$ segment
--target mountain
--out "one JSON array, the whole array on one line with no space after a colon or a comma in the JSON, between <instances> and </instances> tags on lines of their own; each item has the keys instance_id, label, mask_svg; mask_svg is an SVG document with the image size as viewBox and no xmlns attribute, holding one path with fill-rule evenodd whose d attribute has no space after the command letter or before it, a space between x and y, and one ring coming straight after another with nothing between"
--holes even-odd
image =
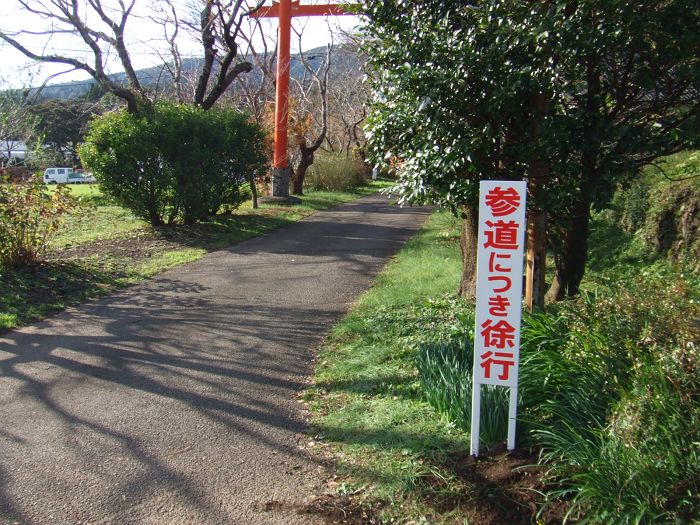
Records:
<instances>
[{"instance_id":1,"label":"mountain","mask_svg":"<svg viewBox=\"0 0 700 525\"><path fill-rule=\"evenodd\" d=\"M44 86L38 98L42 100L67 100L91 96L99 97L100 90L95 80L91 79L82 81L75 81L64 83L51 84ZM331 71L331 75L336 78L348 75L357 76L361 74L361 62L356 52L347 46L337 46L333 49ZM148 89L170 84L170 76L165 65L138 70L136 74L143 86ZM326 54L326 47L319 47L304 52L306 60L313 65L316 64L320 67ZM294 78L301 79L304 74L304 67L299 54L292 54L290 58L290 75ZM183 75L195 75L199 72L201 64L201 58L187 58L183 60L182 69ZM122 72L110 77L122 85L127 83L126 75ZM253 70L249 75L256 75L255 66ZM252 58L245 57L252 63L256 63ZM35 94L38 88L34 88L31 94ZM259 69L256 74L261 74Z\"/></svg>"}]
</instances>

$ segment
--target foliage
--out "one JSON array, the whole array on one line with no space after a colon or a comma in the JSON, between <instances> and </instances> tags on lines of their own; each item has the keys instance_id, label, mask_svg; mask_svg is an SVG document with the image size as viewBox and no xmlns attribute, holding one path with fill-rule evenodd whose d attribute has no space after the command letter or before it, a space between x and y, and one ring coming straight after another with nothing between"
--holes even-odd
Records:
<instances>
[{"instance_id":1,"label":"foliage","mask_svg":"<svg viewBox=\"0 0 700 525\"><path fill-rule=\"evenodd\" d=\"M317 154L314 163L310 168L305 180L305 184L308 188L316 190L341 191L347 191L353 188L363 185L366 181L366 171L365 166L360 160L341 154L334 154L325 153L321 154Z\"/></svg>"},{"instance_id":2,"label":"foliage","mask_svg":"<svg viewBox=\"0 0 700 525\"><path fill-rule=\"evenodd\" d=\"M643 277L596 295L588 294L559 306L555 313L526 315L523 322L520 379L520 437L528 445L542 448L550 486L548 501L566 500L570 517L597 523L687 523L699 519L700 467L700 355L700 314L698 289L679 280ZM424 344L417 358L422 393L431 404L450 421L467 432L470 426L471 328L467 325L467 333L449 341ZM484 391L482 400L484 443L493 444L504 439L507 407L506 389L499 392ZM453 305L464 319L471 317L462 305Z\"/></svg>"},{"instance_id":3,"label":"foliage","mask_svg":"<svg viewBox=\"0 0 700 525\"><path fill-rule=\"evenodd\" d=\"M697 495L700 488L700 459L698 421L700 414L700 366L697 292L680 281L668 283L646 277L612 289L604 296L584 296L580 300L563 305L555 315L532 317L523 330L524 352L521 373L523 415L533 443L545 449L544 459L554 488L548 498L569 500L571 517L583 517L592 523L685 523L700 519Z\"/></svg>"},{"instance_id":4,"label":"foliage","mask_svg":"<svg viewBox=\"0 0 700 525\"><path fill-rule=\"evenodd\" d=\"M650 363L639 369L623 399L614 407L614 415L608 425L595 427L589 432L581 432L582 428L565 422L554 428L539 430L537 437L550 451L543 457L549 466L548 476L558 481L559 488L550 494L550 499L570 499L570 517L583 515L591 523L693 523L700 519L700 455L698 423L700 416L700 404L697 398L699 357L695 349L691 369L683 370L676 364L668 368L659 363ZM683 357L672 351L668 357Z\"/></svg>"},{"instance_id":5,"label":"foliage","mask_svg":"<svg viewBox=\"0 0 700 525\"><path fill-rule=\"evenodd\" d=\"M70 195L70 190L63 185L50 194L46 193L42 182L37 180L0 185L0 264L7 267L33 264L39 261L46 251L52 239L63 222L64 216L75 204Z\"/></svg>"},{"instance_id":6,"label":"foliage","mask_svg":"<svg viewBox=\"0 0 700 525\"><path fill-rule=\"evenodd\" d=\"M514 141L503 141L503 136L527 137L527 90L532 83L546 89L546 77L539 79L530 71L536 61L530 60L529 70L516 61L533 38L540 37L511 17L518 8L511 2L461 9L461 2L426 2L416 3L367 1L364 8L369 20L366 38L367 53L374 71L373 88L375 96L366 131L373 160L400 177L396 189L404 201L437 203L453 207L474 201L478 187L473 183L481 178L512 178L521 175L521 170L502 168L505 158L517 158L521 163L526 150ZM517 148L518 154L498 151L500 146ZM537 31L545 32L547 21L544 26Z\"/></svg>"},{"instance_id":7,"label":"foliage","mask_svg":"<svg viewBox=\"0 0 700 525\"><path fill-rule=\"evenodd\" d=\"M37 119L32 114L29 109L30 103L28 92L22 92L15 90L2 90L0 94L0 157L3 166L12 161L11 151L16 148L18 142L28 142L36 136Z\"/></svg>"},{"instance_id":8,"label":"foliage","mask_svg":"<svg viewBox=\"0 0 700 525\"><path fill-rule=\"evenodd\" d=\"M643 164L698 142L699 33L693 29L700 23L697 2L689 0L634 4L618 0L607 2L590 0L574 3L562 1L527 3L513 1L447 2L364 1L363 9L368 18L365 46L374 70L373 86L375 101L368 122L367 134L373 161L399 174L397 190L403 201L434 202L455 208L474 205L478 179L505 179L536 178L540 188L529 196L531 204L550 213L550 239L555 250L560 289L553 295L576 295L584 273L590 209L607 205L618 183L635 177Z\"/></svg>"},{"instance_id":9,"label":"foliage","mask_svg":"<svg viewBox=\"0 0 700 525\"><path fill-rule=\"evenodd\" d=\"M101 184L102 191L111 196L120 204L155 225L178 222L192 224L218 212L223 207L234 208L244 200L240 189L250 174L262 171L265 166L263 147L264 139L262 130L248 121L245 115L229 110L205 112L198 107L161 103L147 116L135 116L125 111L114 112L100 117L93 122L80 153L84 163L92 170Z\"/></svg>"}]
</instances>

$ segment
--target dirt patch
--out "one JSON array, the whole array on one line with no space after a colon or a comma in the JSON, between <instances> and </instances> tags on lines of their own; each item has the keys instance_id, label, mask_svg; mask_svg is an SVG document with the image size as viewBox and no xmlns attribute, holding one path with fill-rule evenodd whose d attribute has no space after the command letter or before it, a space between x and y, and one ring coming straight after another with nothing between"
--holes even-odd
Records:
<instances>
[{"instance_id":1,"label":"dirt patch","mask_svg":"<svg viewBox=\"0 0 700 525\"><path fill-rule=\"evenodd\" d=\"M380 508L370 508L358 503L348 496L323 495L318 497L299 511L302 514L310 514L323 517L327 525L343 524L350 525L379 525L381 521L378 516Z\"/></svg>"},{"instance_id":2,"label":"dirt patch","mask_svg":"<svg viewBox=\"0 0 700 525\"><path fill-rule=\"evenodd\" d=\"M59 259L81 259L93 257L112 257L116 259L128 259L136 263L141 262L161 253L191 247L207 248L213 236L203 228L196 226L172 226L149 229L138 229L126 235L109 239L100 240L55 250L52 254L52 258Z\"/></svg>"},{"instance_id":3,"label":"dirt patch","mask_svg":"<svg viewBox=\"0 0 700 525\"><path fill-rule=\"evenodd\" d=\"M326 494L314 498L310 503L300 506L277 500L270 500L266 502L256 504L254 508L258 512L264 513L291 512L301 515L311 515L322 518L326 525L378 525L382 523L378 516L379 508L373 509L358 503L348 496L330 495Z\"/></svg>"},{"instance_id":4,"label":"dirt patch","mask_svg":"<svg viewBox=\"0 0 700 525\"><path fill-rule=\"evenodd\" d=\"M103 240L68 248L63 249L54 253L54 256L58 259L81 259L93 257L101 257L108 256L118 259L127 258L135 262L140 262L149 258L155 254L161 253L165 251L173 250L183 247L177 243L155 238L114 238L116 239Z\"/></svg>"},{"instance_id":5,"label":"dirt patch","mask_svg":"<svg viewBox=\"0 0 700 525\"><path fill-rule=\"evenodd\" d=\"M465 453L451 456L445 467L457 478L468 491L461 495L441 499L436 497L434 508L440 513L458 509L468 517L471 525L528 525L536 522L549 525L560 524L566 510L564 506L547 508L537 519L536 516L544 501L542 494L546 488L543 479L544 467L537 466L538 456L534 453L524 449L508 452L504 448L492 450L483 454L477 459Z\"/></svg>"},{"instance_id":6,"label":"dirt patch","mask_svg":"<svg viewBox=\"0 0 700 525\"><path fill-rule=\"evenodd\" d=\"M449 515L454 516L452 522L448 517L446 523L461 525L467 520L470 525L532 525L556 525L561 524L568 509L565 503L550 505L540 514L547 488L544 479L544 467L538 466L538 454L523 448L509 453L503 447L483 453L477 460L466 452L452 455L440 466L442 471L451 474L452 479L447 480L438 475L426 475L419 479L413 493L421 503L431 509L434 517ZM370 525L384 523L379 517L386 506L380 503L369 506L358 498L327 493L295 511L302 514L310 514L323 517L326 524ZM277 509L277 502L273 502L268 510L273 511Z\"/></svg>"}]
</instances>

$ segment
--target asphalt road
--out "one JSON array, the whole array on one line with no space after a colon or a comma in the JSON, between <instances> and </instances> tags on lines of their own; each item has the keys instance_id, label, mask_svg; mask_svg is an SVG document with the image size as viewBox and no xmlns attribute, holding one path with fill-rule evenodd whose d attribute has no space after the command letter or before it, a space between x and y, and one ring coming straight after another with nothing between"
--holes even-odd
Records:
<instances>
[{"instance_id":1,"label":"asphalt road","mask_svg":"<svg viewBox=\"0 0 700 525\"><path fill-rule=\"evenodd\" d=\"M426 209L393 207L384 196L371 196L208 256L112 296L67 311L37 325L0 335L0 523L311 524L319 520L297 510L318 492L323 468L303 451L305 416L298 395L312 371L314 352L331 326L342 316L402 243L418 229L428 214Z\"/></svg>"}]
</instances>

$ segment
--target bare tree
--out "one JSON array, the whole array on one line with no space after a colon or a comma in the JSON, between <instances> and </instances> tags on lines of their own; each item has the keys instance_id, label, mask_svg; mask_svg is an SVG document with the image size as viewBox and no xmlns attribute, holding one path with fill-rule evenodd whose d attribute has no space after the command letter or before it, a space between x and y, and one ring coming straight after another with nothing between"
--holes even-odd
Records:
<instances>
[{"instance_id":1,"label":"bare tree","mask_svg":"<svg viewBox=\"0 0 700 525\"><path fill-rule=\"evenodd\" d=\"M239 76L237 80L237 97L236 104L250 113L257 122L264 126L275 98L277 47L275 39L264 32L260 19L250 18L248 30L242 33L242 39L246 42L245 53L246 58L252 62L254 73L250 75Z\"/></svg>"},{"instance_id":2,"label":"bare tree","mask_svg":"<svg viewBox=\"0 0 700 525\"><path fill-rule=\"evenodd\" d=\"M33 99L30 89L5 90L0 91L0 168L12 162L15 152L24 145L26 156L26 150L29 142L33 139L37 132L37 117L33 115L30 109Z\"/></svg>"},{"instance_id":3,"label":"bare tree","mask_svg":"<svg viewBox=\"0 0 700 525\"><path fill-rule=\"evenodd\" d=\"M315 68L310 64L309 59L301 50L299 56L304 67L304 74L301 79L292 79L295 86L294 91L298 101L297 114L297 119L302 119L307 116L314 125L306 126L296 126L294 142L298 150L298 161L292 167L293 191L294 195L302 195L305 176L308 169L313 163L315 152L319 149L326 139L328 128L328 84L333 46L332 38L331 43L327 45L325 59L322 65ZM296 33L301 45L301 32Z\"/></svg>"},{"instance_id":4,"label":"bare tree","mask_svg":"<svg viewBox=\"0 0 700 525\"><path fill-rule=\"evenodd\" d=\"M364 84L360 78L348 76L350 78L342 78L331 79L328 87L329 105L329 130L327 142L332 151L344 152L348 157L354 152L359 152L360 158L364 160L363 148L366 142L362 126L367 114L368 95Z\"/></svg>"},{"instance_id":5,"label":"bare tree","mask_svg":"<svg viewBox=\"0 0 700 525\"><path fill-rule=\"evenodd\" d=\"M328 87L329 107L329 128L327 142L332 151L342 152L349 156L354 154L358 155L361 161L365 159L364 147L366 143L362 125L366 117L370 98L367 84L364 79L364 65L366 61L361 51L355 35L344 33L338 51L338 57L345 60L348 66L357 62L357 71L349 71L345 68L339 68L343 74L330 75Z\"/></svg>"},{"instance_id":6,"label":"bare tree","mask_svg":"<svg viewBox=\"0 0 700 525\"><path fill-rule=\"evenodd\" d=\"M13 0L25 11L34 15L45 22L47 28L39 31L25 29L15 30L0 29L0 38L28 57L39 62L65 64L90 74L104 91L112 93L125 101L130 112L137 113L152 104L152 98L137 76L127 43L127 24L132 17L136 1L114 0ZM250 6L242 0L195 0L194 5L199 6L199 20L189 26L198 30L203 57L191 103L210 109L240 74L251 71L252 65L248 62L235 62L238 51L237 39L240 35L242 21L252 11L261 7L263 0ZM77 40L93 59L91 62L56 52L33 52L28 42L43 38L44 49L51 49L50 40L56 35L68 35ZM166 22L172 25L171 33L166 31L166 39L175 58L171 68L177 78L182 65L176 41L181 23L174 5L168 0L164 0L173 16ZM108 62L115 53L127 79L125 83L118 82L108 71Z\"/></svg>"},{"instance_id":7,"label":"bare tree","mask_svg":"<svg viewBox=\"0 0 700 525\"><path fill-rule=\"evenodd\" d=\"M272 120L274 112L274 103L276 80L276 43L273 38L265 34L260 19L249 18L247 31L242 33L242 39L246 42L245 57L252 62L254 72L248 75L238 76L236 84L237 89L233 91L233 103L240 109L248 112L261 127L269 130L271 137L274 125ZM255 180L255 175L251 173L249 182L251 187L254 208L258 208L258 182L266 183L266 175L260 176L260 180ZM254 46L254 41L259 43Z\"/></svg>"}]
</instances>

